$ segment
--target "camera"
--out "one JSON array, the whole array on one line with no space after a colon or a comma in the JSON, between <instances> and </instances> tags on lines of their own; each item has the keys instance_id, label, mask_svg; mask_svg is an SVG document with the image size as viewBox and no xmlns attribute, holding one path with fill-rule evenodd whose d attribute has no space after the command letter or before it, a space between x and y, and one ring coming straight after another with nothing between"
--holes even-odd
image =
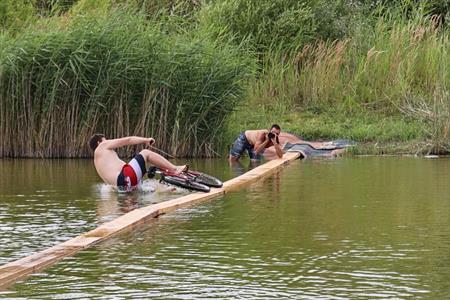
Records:
<instances>
[{"instance_id":1,"label":"camera","mask_svg":"<svg viewBox=\"0 0 450 300\"><path fill-rule=\"evenodd\" d=\"M267 136L268 136L268 139L273 139L275 136L275 134L271 132L269 132Z\"/></svg>"}]
</instances>

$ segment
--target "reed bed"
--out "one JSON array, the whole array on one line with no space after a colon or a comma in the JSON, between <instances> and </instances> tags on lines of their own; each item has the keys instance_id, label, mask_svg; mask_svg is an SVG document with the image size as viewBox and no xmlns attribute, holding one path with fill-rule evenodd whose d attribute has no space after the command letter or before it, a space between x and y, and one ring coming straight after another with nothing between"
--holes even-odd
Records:
<instances>
[{"instance_id":1,"label":"reed bed","mask_svg":"<svg viewBox=\"0 0 450 300\"><path fill-rule=\"evenodd\" d=\"M160 28L158 23L146 20L142 17L122 13L106 17L96 17L82 16L62 21L49 20L15 37L7 36L0 37L0 133L0 157L86 157L92 155L86 146L89 138L94 132L102 132L111 138L130 135L153 136L157 141L157 147L174 156L210 156L215 155L223 126L242 92L245 80L251 71L252 62L240 54L239 49L223 43L219 44L191 33L166 35ZM129 154L132 149L126 149L121 155Z\"/></svg>"}]
</instances>

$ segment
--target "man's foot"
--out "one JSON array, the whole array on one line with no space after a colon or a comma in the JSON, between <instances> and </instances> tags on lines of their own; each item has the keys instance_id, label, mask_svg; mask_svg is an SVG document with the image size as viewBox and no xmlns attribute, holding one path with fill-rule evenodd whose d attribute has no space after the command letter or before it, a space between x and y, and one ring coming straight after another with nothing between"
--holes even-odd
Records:
<instances>
[{"instance_id":1,"label":"man's foot","mask_svg":"<svg viewBox=\"0 0 450 300\"><path fill-rule=\"evenodd\" d=\"M188 166L187 165L184 165L180 166L176 166L176 170L173 172L177 175L188 170Z\"/></svg>"}]
</instances>

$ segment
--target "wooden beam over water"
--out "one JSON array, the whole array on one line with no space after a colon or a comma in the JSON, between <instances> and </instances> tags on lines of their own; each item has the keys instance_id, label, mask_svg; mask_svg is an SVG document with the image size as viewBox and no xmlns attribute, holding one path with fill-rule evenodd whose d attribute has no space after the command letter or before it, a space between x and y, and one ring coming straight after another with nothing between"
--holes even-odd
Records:
<instances>
[{"instance_id":1,"label":"wooden beam over water","mask_svg":"<svg viewBox=\"0 0 450 300\"><path fill-rule=\"evenodd\" d=\"M6 264L0 267L0 289L4 289L13 284L20 279L30 274L43 269L57 262L65 257L96 244L102 242L111 237L125 231L130 230L163 214L174 210L178 208L183 207L222 196L226 193L237 190L273 173L291 161L299 158L300 153L288 152L280 159L270 161L251 170L240 176L225 182L222 188L212 188L209 193L194 193L178 198L136 209L132 211L79 236L45 250L15 261Z\"/></svg>"}]
</instances>

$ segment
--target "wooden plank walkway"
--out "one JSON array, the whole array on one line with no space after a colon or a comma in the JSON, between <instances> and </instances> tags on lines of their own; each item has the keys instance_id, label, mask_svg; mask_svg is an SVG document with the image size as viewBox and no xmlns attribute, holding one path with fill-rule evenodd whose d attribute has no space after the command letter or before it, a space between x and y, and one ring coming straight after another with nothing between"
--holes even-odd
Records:
<instances>
[{"instance_id":1,"label":"wooden plank walkway","mask_svg":"<svg viewBox=\"0 0 450 300\"><path fill-rule=\"evenodd\" d=\"M20 279L34 272L36 272L53 264L65 257L103 241L126 230L130 230L163 214L176 209L221 196L231 191L237 190L261 178L271 174L293 160L299 158L300 153L289 152L284 155L283 158L270 161L253 169L246 173L224 183L223 188L212 188L209 193L193 193L182 197L136 209L75 238L24 258L8 263L0 267L0 289L4 289L13 284Z\"/></svg>"}]
</instances>

